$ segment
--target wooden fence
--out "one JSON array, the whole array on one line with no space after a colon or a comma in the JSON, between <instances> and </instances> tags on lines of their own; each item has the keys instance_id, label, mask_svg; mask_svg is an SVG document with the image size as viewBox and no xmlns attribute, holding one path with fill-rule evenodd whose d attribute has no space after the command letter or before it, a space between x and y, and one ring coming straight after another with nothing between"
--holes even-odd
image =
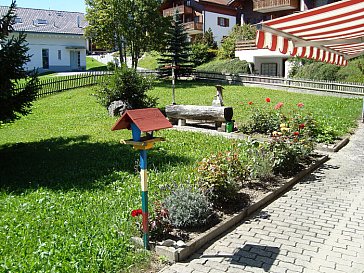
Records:
<instances>
[{"instance_id":1,"label":"wooden fence","mask_svg":"<svg viewBox=\"0 0 364 273\"><path fill-rule=\"evenodd\" d=\"M102 79L110 75L110 72L105 72L95 71L93 72L87 72L74 75L62 76L56 76L52 78L40 79L38 83L39 89L37 94L37 98L56 93L71 89L80 88L82 87L94 85L101 81ZM18 85L18 90L22 90L26 84L24 83Z\"/></svg>"},{"instance_id":2,"label":"wooden fence","mask_svg":"<svg viewBox=\"0 0 364 273\"><path fill-rule=\"evenodd\" d=\"M219 73L203 72L200 71L192 73L196 79L211 80L222 82L237 84L244 84L251 85L264 86L268 88L276 88L288 90L299 90L316 91L331 93L350 95L359 96L364 96L364 85L360 83L344 83L328 81L317 81L309 80L293 79L278 77L256 75L244 74L229 74Z\"/></svg>"},{"instance_id":3,"label":"wooden fence","mask_svg":"<svg viewBox=\"0 0 364 273\"><path fill-rule=\"evenodd\" d=\"M244 74L229 74L194 71L193 76L198 79L222 82L232 84L242 84L259 86L263 86L269 88L275 88L289 90L301 90L326 92L331 93L351 95L364 97L364 85L357 83L345 83L325 81L318 81L294 79L290 79L278 77ZM71 89L94 85L100 82L104 78L112 74L113 72L95 71L93 72L88 72L75 75L61 76L39 80L39 90L37 96L37 98L52 94ZM157 71L140 71L138 72L144 75L158 75ZM19 84L18 90L24 89L24 84Z\"/></svg>"}]
</instances>

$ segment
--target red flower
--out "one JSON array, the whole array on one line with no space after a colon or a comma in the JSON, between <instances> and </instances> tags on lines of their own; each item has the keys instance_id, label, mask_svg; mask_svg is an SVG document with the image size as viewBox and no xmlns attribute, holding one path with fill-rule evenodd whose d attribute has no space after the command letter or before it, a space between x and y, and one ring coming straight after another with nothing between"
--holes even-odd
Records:
<instances>
[{"instance_id":1,"label":"red flower","mask_svg":"<svg viewBox=\"0 0 364 273\"><path fill-rule=\"evenodd\" d=\"M305 124L303 123L299 125L299 129L303 129L305 126Z\"/></svg>"},{"instance_id":2,"label":"red flower","mask_svg":"<svg viewBox=\"0 0 364 273\"><path fill-rule=\"evenodd\" d=\"M248 104L251 105L254 103L251 101L249 101Z\"/></svg>"},{"instance_id":3,"label":"red flower","mask_svg":"<svg viewBox=\"0 0 364 273\"><path fill-rule=\"evenodd\" d=\"M301 108L305 105L301 102L296 105L300 108Z\"/></svg>"},{"instance_id":4,"label":"red flower","mask_svg":"<svg viewBox=\"0 0 364 273\"><path fill-rule=\"evenodd\" d=\"M271 100L268 96L265 100L267 103L271 102Z\"/></svg>"},{"instance_id":5,"label":"red flower","mask_svg":"<svg viewBox=\"0 0 364 273\"><path fill-rule=\"evenodd\" d=\"M282 103L284 102L280 102L276 104L274 108L276 110L280 109L284 104Z\"/></svg>"},{"instance_id":6,"label":"red flower","mask_svg":"<svg viewBox=\"0 0 364 273\"><path fill-rule=\"evenodd\" d=\"M142 209L136 209L138 210L134 210L131 212L131 216L133 217L136 217L140 215L142 215Z\"/></svg>"},{"instance_id":7,"label":"red flower","mask_svg":"<svg viewBox=\"0 0 364 273\"><path fill-rule=\"evenodd\" d=\"M296 136L298 136L300 133L297 131L296 130L293 134Z\"/></svg>"}]
</instances>

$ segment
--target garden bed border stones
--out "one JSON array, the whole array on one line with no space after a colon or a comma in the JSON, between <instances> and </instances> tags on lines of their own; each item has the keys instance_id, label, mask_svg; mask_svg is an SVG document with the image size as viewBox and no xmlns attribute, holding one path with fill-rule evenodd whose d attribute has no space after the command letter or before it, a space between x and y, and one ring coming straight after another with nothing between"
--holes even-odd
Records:
<instances>
[{"instance_id":1,"label":"garden bed border stones","mask_svg":"<svg viewBox=\"0 0 364 273\"><path fill-rule=\"evenodd\" d=\"M184 248L177 248L156 245L155 250L157 255L166 257L170 262L178 262L186 259L207 243L214 239L224 232L236 225L247 217L263 208L278 198L283 194L288 191L304 177L319 167L329 159L329 155L323 155L312 164L300 172L294 177L290 179L279 188L267 194L259 200L240 212L224 220L187 243Z\"/></svg>"},{"instance_id":2,"label":"garden bed border stones","mask_svg":"<svg viewBox=\"0 0 364 273\"><path fill-rule=\"evenodd\" d=\"M316 150L320 151L329 152L337 152L347 145L349 143L350 139L350 137L348 136L344 136L341 140L337 141L333 144L320 144L320 143L316 145Z\"/></svg>"}]
</instances>

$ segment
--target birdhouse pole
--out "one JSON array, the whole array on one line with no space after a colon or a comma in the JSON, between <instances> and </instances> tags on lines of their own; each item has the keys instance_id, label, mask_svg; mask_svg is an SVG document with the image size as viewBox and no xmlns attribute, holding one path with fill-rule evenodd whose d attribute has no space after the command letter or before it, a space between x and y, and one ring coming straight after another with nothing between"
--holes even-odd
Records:
<instances>
[{"instance_id":1,"label":"birdhouse pole","mask_svg":"<svg viewBox=\"0 0 364 273\"><path fill-rule=\"evenodd\" d=\"M143 244L145 249L149 249L149 222L148 217L149 219L148 208L148 187L147 164L147 150L139 150L140 158L140 168L141 186L142 194L141 192L142 202L142 218L143 240ZM134 141L140 141L141 137L141 132L139 128L133 123L131 123L132 135Z\"/></svg>"},{"instance_id":2,"label":"birdhouse pole","mask_svg":"<svg viewBox=\"0 0 364 273\"><path fill-rule=\"evenodd\" d=\"M149 249L149 236L148 205L148 186L147 165L147 150L140 150L140 168L141 184L142 194L141 192L142 200L142 218L143 236L144 249Z\"/></svg>"}]
</instances>

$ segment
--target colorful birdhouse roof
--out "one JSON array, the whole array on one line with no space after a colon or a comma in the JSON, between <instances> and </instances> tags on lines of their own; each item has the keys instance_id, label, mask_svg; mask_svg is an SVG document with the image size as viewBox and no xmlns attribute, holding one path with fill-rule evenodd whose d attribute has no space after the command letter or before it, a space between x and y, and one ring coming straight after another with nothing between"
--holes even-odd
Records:
<instances>
[{"instance_id":1,"label":"colorful birdhouse roof","mask_svg":"<svg viewBox=\"0 0 364 273\"><path fill-rule=\"evenodd\" d=\"M144 109L127 110L117 121L112 128L112 131L116 130L127 129L131 129L131 123L133 123L143 132L147 132L159 130L173 127L172 125L165 117L158 108L146 108Z\"/></svg>"}]
</instances>

